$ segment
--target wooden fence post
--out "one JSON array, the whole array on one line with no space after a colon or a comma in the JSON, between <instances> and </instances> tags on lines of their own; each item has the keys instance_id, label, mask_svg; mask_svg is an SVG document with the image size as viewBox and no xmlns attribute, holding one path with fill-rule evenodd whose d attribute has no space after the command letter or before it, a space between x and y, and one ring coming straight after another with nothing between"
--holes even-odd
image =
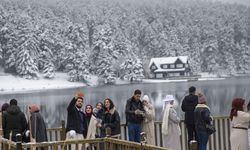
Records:
<instances>
[{"instance_id":1,"label":"wooden fence post","mask_svg":"<svg viewBox=\"0 0 250 150\"><path fill-rule=\"evenodd\" d=\"M106 137L110 137L111 135L111 129L112 128L109 127L105 128L105 131Z\"/></svg>"},{"instance_id":2,"label":"wooden fence post","mask_svg":"<svg viewBox=\"0 0 250 150\"><path fill-rule=\"evenodd\" d=\"M22 138L21 134L16 134L16 150L22 150Z\"/></svg>"},{"instance_id":3,"label":"wooden fence post","mask_svg":"<svg viewBox=\"0 0 250 150\"><path fill-rule=\"evenodd\" d=\"M65 124L65 120L62 120L61 122L62 128L61 135L60 133L61 141L64 141L66 138L66 131Z\"/></svg>"},{"instance_id":4,"label":"wooden fence post","mask_svg":"<svg viewBox=\"0 0 250 150\"><path fill-rule=\"evenodd\" d=\"M190 150L198 150L198 142L195 140L191 140L189 144L190 144Z\"/></svg>"}]
</instances>

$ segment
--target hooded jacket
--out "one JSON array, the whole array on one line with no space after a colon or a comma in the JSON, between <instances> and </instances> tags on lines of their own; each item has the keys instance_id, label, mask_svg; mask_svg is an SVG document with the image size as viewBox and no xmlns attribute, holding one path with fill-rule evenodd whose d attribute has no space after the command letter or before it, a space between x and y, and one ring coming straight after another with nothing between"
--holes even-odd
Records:
<instances>
[{"instance_id":1,"label":"hooded jacket","mask_svg":"<svg viewBox=\"0 0 250 150\"><path fill-rule=\"evenodd\" d=\"M210 124L211 120L212 120L210 116L210 110L208 106L204 104L198 104L195 109L194 113L195 127L197 132L201 131L205 131L206 133L206 124Z\"/></svg>"},{"instance_id":2,"label":"hooded jacket","mask_svg":"<svg viewBox=\"0 0 250 150\"><path fill-rule=\"evenodd\" d=\"M40 111L36 111L36 112L31 113L30 122L31 120L31 128L32 138L36 139L36 142L41 142L48 141L47 135L46 126L45 122L42 116L39 112Z\"/></svg>"},{"instance_id":3,"label":"hooded jacket","mask_svg":"<svg viewBox=\"0 0 250 150\"><path fill-rule=\"evenodd\" d=\"M27 127L27 122L24 114L17 105L10 105L4 113L3 112L2 125L4 137L5 138L9 139L9 137L12 130L12 140L15 141L16 141L16 134L20 133L21 135L24 132Z\"/></svg>"},{"instance_id":4,"label":"hooded jacket","mask_svg":"<svg viewBox=\"0 0 250 150\"><path fill-rule=\"evenodd\" d=\"M103 126L102 131L102 135L105 135L105 130L107 127L111 128L111 135L115 135L120 134L121 130L120 132L120 118L119 114L116 110L114 106L110 111L105 111L104 114L102 124Z\"/></svg>"}]
</instances>

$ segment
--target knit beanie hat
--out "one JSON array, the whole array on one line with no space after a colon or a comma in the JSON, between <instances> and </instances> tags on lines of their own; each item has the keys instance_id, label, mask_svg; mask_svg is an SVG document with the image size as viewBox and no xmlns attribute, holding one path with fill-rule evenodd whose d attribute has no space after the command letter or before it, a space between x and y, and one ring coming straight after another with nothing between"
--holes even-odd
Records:
<instances>
[{"instance_id":1,"label":"knit beanie hat","mask_svg":"<svg viewBox=\"0 0 250 150\"><path fill-rule=\"evenodd\" d=\"M142 99L142 101L145 101L149 103L149 99L148 95L144 95Z\"/></svg>"}]
</instances>

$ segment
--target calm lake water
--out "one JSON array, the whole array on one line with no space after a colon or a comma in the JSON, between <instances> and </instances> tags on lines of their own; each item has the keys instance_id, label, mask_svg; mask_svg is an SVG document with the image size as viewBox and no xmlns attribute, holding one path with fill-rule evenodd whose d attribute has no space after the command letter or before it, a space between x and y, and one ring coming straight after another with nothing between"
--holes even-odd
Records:
<instances>
[{"instance_id":1,"label":"calm lake water","mask_svg":"<svg viewBox=\"0 0 250 150\"><path fill-rule=\"evenodd\" d=\"M26 113L28 109L27 105L35 103L41 105L41 112L45 119L49 127L56 127L60 126L60 122L67 119L67 106L76 92L80 90L85 93L85 104L95 105L98 101L102 101L108 97L112 99L116 107L120 114L123 124L125 121L125 115L124 111L126 102L126 100L132 96L135 89L139 89L145 94L149 95L153 102L155 106L156 112L156 120L161 120L163 103L162 100L166 94L173 94L176 98L180 104L185 95L188 94L188 88L191 86L195 86L199 90L203 91L207 98L208 104L211 110L213 116L229 115L230 110L231 106L231 102L234 97L241 97L245 98L248 104L250 93L249 91L250 87L250 78L229 78L224 80L185 82L159 83L150 83L123 85L108 86L92 87L86 87L71 89L66 89L42 91L35 91L23 93L15 93L14 91L10 94L0 94L0 104L3 104L5 102L9 102L10 99L14 98L18 100L18 104L25 113ZM183 118L184 114L181 110L179 105L177 109L179 115Z\"/></svg>"}]
</instances>

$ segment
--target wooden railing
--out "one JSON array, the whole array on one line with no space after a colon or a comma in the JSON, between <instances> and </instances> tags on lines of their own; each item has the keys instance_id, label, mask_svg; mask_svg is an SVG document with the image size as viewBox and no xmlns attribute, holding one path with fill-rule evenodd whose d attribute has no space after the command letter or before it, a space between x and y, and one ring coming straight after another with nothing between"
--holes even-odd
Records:
<instances>
[{"instance_id":1,"label":"wooden railing","mask_svg":"<svg viewBox=\"0 0 250 150\"><path fill-rule=\"evenodd\" d=\"M226 150L230 149L230 143L229 139L230 135L230 121L228 116L222 116L220 117L214 117L214 119L213 123L214 123L216 128L216 132L209 137L208 147L208 150ZM180 138L182 150L186 150L188 149L187 136L187 131L185 127L184 121L183 120L180 122L181 134ZM161 126L162 122L155 122L155 142L157 146L163 146L162 135L161 130ZM128 134L127 132L128 130L124 123L121 126L121 138L125 140L129 139L128 138Z\"/></svg>"},{"instance_id":2,"label":"wooden railing","mask_svg":"<svg viewBox=\"0 0 250 150\"><path fill-rule=\"evenodd\" d=\"M44 147L47 149L59 150L64 147L67 150L71 149L69 145L76 143L77 145L82 144L84 147L88 143L95 145L97 149L104 145L105 146L111 149L111 148L116 147L115 149L127 150L133 149L137 150L138 149L149 149L162 150L165 148L159 148L163 145L161 129L161 122L155 122L155 134L156 146L151 146L143 144L131 142L127 141L128 137L128 130L126 125L124 124L121 125L121 139L115 139L109 138L89 140L83 140L65 141L65 121L62 122L62 127L56 128L52 128L47 130L48 134L49 142L28 144L26 143L22 143L22 148L25 149L32 147ZM222 117L214 117L214 123L217 131L209 137L208 150L226 150L230 149L230 143L229 139L230 135L230 122L229 117L224 116ZM188 145L187 140L187 133L184 122L182 120L180 124L181 130L181 134L180 138L182 150L187 150ZM11 150L16 149L16 143L10 141L6 139L2 139L1 142L4 147L4 150Z\"/></svg>"}]
</instances>

